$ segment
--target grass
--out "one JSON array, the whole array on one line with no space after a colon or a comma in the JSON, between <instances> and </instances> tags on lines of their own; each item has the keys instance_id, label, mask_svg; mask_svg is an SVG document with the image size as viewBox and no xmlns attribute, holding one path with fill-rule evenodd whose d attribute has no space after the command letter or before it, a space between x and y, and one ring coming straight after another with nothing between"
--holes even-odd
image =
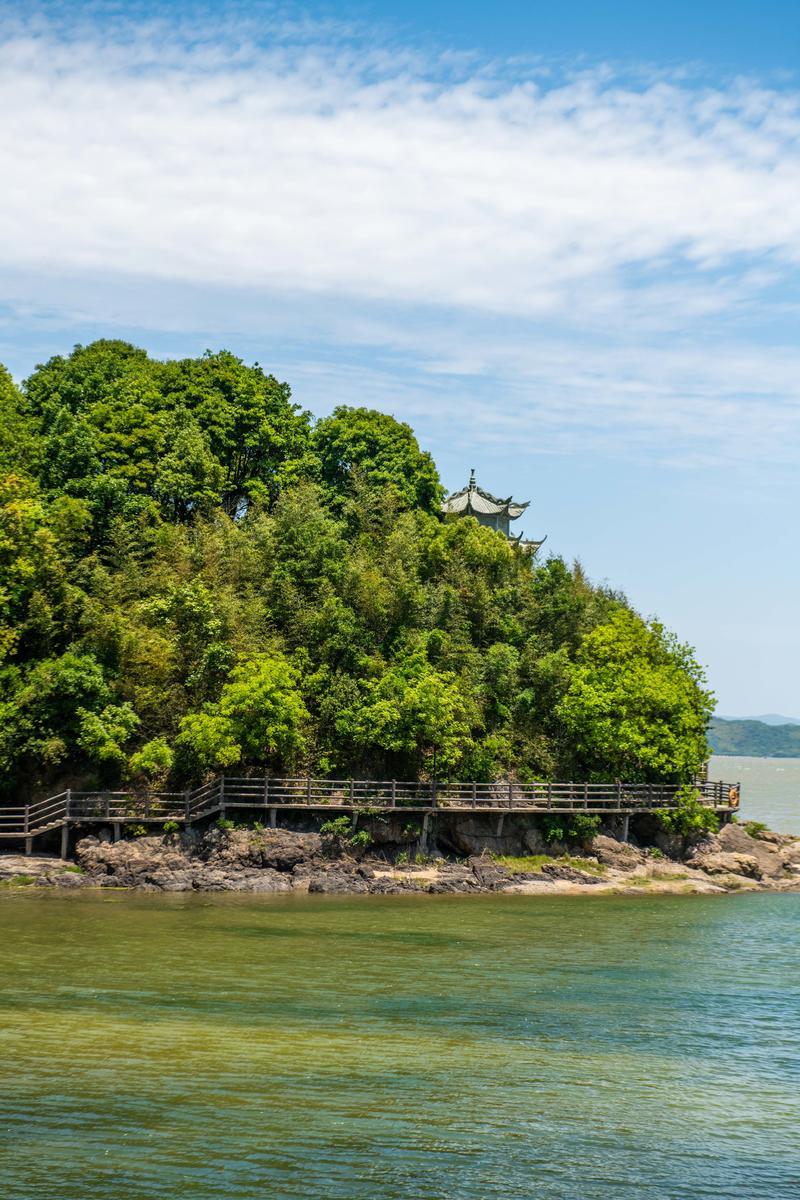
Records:
<instances>
[{"instance_id":1,"label":"grass","mask_svg":"<svg viewBox=\"0 0 800 1200\"><path fill-rule=\"evenodd\" d=\"M35 877L25 874L20 874L14 876L3 882L2 886L9 887L20 887L33 885L35 881Z\"/></svg>"},{"instance_id":2,"label":"grass","mask_svg":"<svg viewBox=\"0 0 800 1200\"><path fill-rule=\"evenodd\" d=\"M83 874L83 869L80 865L76 864L70 864L64 868L65 873L66 872L77 874Z\"/></svg>"},{"instance_id":3,"label":"grass","mask_svg":"<svg viewBox=\"0 0 800 1200\"><path fill-rule=\"evenodd\" d=\"M596 875L603 875L606 871L606 867L594 860L568 855L557 858L544 854L520 856L492 855L493 860L514 874L533 872L540 872L543 865L550 863L562 866L568 866L586 873Z\"/></svg>"}]
</instances>

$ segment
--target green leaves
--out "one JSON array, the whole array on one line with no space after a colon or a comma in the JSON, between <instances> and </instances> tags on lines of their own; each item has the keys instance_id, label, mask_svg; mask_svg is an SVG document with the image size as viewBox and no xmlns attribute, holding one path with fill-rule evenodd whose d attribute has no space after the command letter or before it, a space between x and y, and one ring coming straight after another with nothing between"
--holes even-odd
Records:
<instances>
[{"instance_id":1,"label":"green leaves","mask_svg":"<svg viewBox=\"0 0 800 1200\"><path fill-rule=\"evenodd\" d=\"M713 706L712 695L703 688L704 677L689 648L680 644L656 622L647 623L627 609L617 608L610 620L585 636L579 648L569 687L557 711L574 743L580 762L591 778L617 778L628 781L666 779L687 781L701 769L709 754L705 732Z\"/></svg>"},{"instance_id":2,"label":"green leaves","mask_svg":"<svg viewBox=\"0 0 800 1200\"><path fill-rule=\"evenodd\" d=\"M298 688L298 671L280 654L266 654L240 664L231 674L230 681L224 686L218 704L208 705L203 712L190 714L183 718L175 745L180 760L187 772L205 773L241 762L263 766L267 763L293 764L305 746L304 728L308 720L308 713Z\"/></svg>"}]
</instances>

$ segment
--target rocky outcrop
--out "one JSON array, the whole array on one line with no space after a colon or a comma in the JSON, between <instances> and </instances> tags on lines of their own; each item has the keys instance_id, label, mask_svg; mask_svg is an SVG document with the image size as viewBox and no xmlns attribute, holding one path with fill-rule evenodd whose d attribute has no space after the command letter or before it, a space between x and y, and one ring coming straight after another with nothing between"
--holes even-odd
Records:
<instances>
[{"instance_id":1,"label":"rocky outcrop","mask_svg":"<svg viewBox=\"0 0 800 1200\"><path fill-rule=\"evenodd\" d=\"M646 856L642 850L628 843L620 842L613 838L602 835L598 835L593 838L590 849L592 854L603 865L620 870L633 870L641 866L646 860Z\"/></svg>"},{"instance_id":2,"label":"rocky outcrop","mask_svg":"<svg viewBox=\"0 0 800 1200\"><path fill-rule=\"evenodd\" d=\"M782 846L753 837L740 825L732 823L726 826L717 835L708 835L688 849L685 858L690 865L714 875L729 873L757 879L779 879L787 874L787 865L794 851L792 842Z\"/></svg>"},{"instance_id":3,"label":"rocky outcrop","mask_svg":"<svg viewBox=\"0 0 800 1200\"><path fill-rule=\"evenodd\" d=\"M782 890L800 888L800 839L782 835L753 837L742 826L730 825L717 834L678 840L672 860L604 835L594 837L586 859L537 856L528 869L513 856L505 866L489 853L474 854L457 861L440 858L392 865L381 851L353 851L348 838L282 829L218 829L119 841L88 837L78 843L75 865L51 857L0 856L0 886L117 887L149 891L223 891L257 893L306 892L319 895L356 894L530 892L633 889L715 891L767 888Z\"/></svg>"}]
</instances>

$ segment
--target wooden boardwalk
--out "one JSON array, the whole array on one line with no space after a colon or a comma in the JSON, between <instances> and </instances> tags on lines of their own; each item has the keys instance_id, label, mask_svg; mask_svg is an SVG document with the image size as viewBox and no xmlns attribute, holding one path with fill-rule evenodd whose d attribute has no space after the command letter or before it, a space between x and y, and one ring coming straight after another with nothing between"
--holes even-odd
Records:
<instances>
[{"instance_id":1,"label":"wooden boardwalk","mask_svg":"<svg viewBox=\"0 0 800 1200\"><path fill-rule=\"evenodd\" d=\"M366 810L397 810L429 816L434 811L475 814L488 812L537 814L582 812L599 815L629 816L679 804L674 784L580 783L455 783L221 776L193 790L184 792L157 792L68 791L24 806L0 808L0 839L25 841L26 853L30 853L33 839L61 828L63 854L66 850L70 826L90 828L111 825L117 837L125 824L160 826L170 820L185 828L231 811L264 812L273 827L281 810L358 812L367 816ZM699 781L695 783L701 802L725 818L739 806L739 784Z\"/></svg>"}]
</instances>

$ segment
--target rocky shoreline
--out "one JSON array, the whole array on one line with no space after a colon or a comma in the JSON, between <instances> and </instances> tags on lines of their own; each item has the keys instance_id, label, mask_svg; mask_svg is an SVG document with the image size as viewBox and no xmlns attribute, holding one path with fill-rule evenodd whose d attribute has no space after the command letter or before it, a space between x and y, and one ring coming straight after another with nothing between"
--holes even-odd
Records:
<instances>
[{"instance_id":1,"label":"rocky shoreline","mask_svg":"<svg viewBox=\"0 0 800 1200\"><path fill-rule=\"evenodd\" d=\"M209 829L203 834L169 834L118 841L87 837L77 843L74 863L47 856L0 855L0 886L35 886L65 889L120 888L154 892L209 892L353 894L488 893L535 894L576 893L722 893L746 890L800 891L800 838L764 830L753 836L741 825L729 824L717 834L695 839L669 838L662 847L645 849L599 834L577 856L559 852L516 858L477 852L457 860L434 857L415 862L393 861L374 853L355 854L347 843L335 837L283 829Z\"/></svg>"}]
</instances>

